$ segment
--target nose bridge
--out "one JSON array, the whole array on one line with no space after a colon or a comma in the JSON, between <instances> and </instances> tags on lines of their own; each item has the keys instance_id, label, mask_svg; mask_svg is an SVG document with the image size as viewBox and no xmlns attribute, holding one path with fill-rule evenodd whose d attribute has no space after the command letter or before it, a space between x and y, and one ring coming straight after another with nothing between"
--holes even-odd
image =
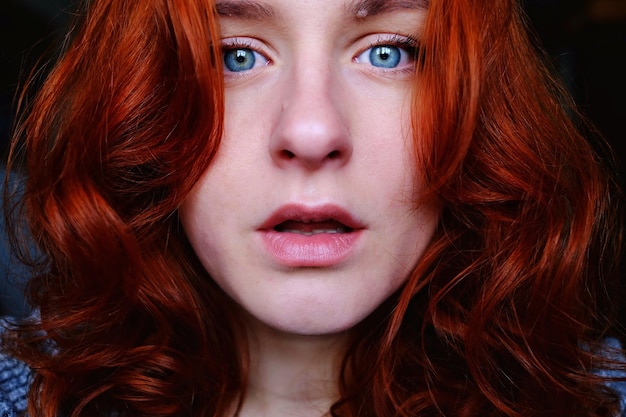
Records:
<instances>
[{"instance_id":1,"label":"nose bridge","mask_svg":"<svg viewBox=\"0 0 626 417\"><path fill-rule=\"evenodd\" d=\"M352 149L347 122L343 111L341 85L337 69L333 68L333 63L328 54L312 54L305 58L295 60L284 70L280 112L277 124L272 136L270 150L274 159L281 164L291 164L304 165L310 168L318 167L333 161L347 161L352 153Z\"/></svg>"},{"instance_id":2,"label":"nose bridge","mask_svg":"<svg viewBox=\"0 0 626 417\"><path fill-rule=\"evenodd\" d=\"M289 83L293 86L292 93L286 96L286 103L291 101L297 104L310 103L316 100L327 101L325 100L334 101L332 95L336 76L333 72L334 64L330 62L330 58L318 54L312 58L297 60L293 64L289 76ZM303 101L298 100L302 98L308 99Z\"/></svg>"}]
</instances>

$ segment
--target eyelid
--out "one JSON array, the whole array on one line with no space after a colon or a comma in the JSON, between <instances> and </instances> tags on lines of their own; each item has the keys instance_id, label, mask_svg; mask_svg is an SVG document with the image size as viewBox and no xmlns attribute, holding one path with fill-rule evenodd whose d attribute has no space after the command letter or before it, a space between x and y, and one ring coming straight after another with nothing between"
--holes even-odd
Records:
<instances>
[{"instance_id":1,"label":"eyelid","mask_svg":"<svg viewBox=\"0 0 626 417\"><path fill-rule=\"evenodd\" d=\"M418 41L414 36L408 35L402 35L398 33L394 33L390 34L376 34L376 40L370 43L370 47L377 46L383 44L387 44L402 47L408 50L413 49L417 49L419 45Z\"/></svg>"},{"instance_id":2,"label":"eyelid","mask_svg":"<svg viewBox=\"0 0 626 417\"><path fill-rule=\"evenodd\" d=\"M255 49L252 40L249 38L234 37L230 38L225 38L221 39L221 45L223 49L231 49L242 48Z\"/></svg>"}]
</instances>

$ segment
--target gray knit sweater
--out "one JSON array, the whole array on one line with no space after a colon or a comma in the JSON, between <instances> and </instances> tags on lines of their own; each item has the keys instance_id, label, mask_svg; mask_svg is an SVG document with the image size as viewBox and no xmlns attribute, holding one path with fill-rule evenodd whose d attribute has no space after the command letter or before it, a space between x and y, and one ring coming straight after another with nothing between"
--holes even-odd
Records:
<instances>
[{"instance_id":1,"label":"gray knit sweater","mask_svg":"<svg viewBox=\"0 0 626 417\"><path fill-rule=\"evenodd\" d=\"M30 377L30 372L27 366L11 357L0 352L0 417L20 417L25 413L27 402L26 398ZM614 382L609 385L621 396L621 416L626 417L626 382ZM607 344L612 345L619 343L614 340L609 340ZM607 376L610 372L598 372ZM625 375L619 375L624 377Z\"/></svg>"},{"instance_id":2,"label":"gray knit sweater","mask_svg":"<svg viewBox=\"0 0 626 417\"><path fill-rule=\"evenodd\" d=\"M24 364L4 354L0 353L0 417L17 417L25 412L27 403L26 399L29 382L30 373L28 367Z\"/></svg>"}]
</instances>

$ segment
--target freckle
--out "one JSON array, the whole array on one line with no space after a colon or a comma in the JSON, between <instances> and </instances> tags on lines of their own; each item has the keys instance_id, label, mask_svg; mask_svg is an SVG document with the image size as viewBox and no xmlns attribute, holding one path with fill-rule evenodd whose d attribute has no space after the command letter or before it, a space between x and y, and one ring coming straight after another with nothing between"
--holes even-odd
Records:
<instances>
[{"instance_id":1,"label":"freckle","mask_svg":"<svg viewBox=\"0 0 626 417\"><path fill-rule=\"evenodd\" d=\"M367 13L367 9L363 8L358 11L356 15L358 17L356 18L362 19L366 17L367 17L368 11Z\"/></svg>"}]
</instances>

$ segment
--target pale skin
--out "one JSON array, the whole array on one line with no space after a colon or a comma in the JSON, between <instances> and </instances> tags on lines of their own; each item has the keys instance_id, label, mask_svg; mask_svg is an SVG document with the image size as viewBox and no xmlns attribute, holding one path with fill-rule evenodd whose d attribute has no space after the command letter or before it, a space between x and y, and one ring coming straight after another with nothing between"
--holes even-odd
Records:
<instances>
[{"instance_id":1,"label":"pale skin","mask_svg":"<svg viewBox=\"0 0 626 417\"><path fill-rule=\"evenodd\" d=\"M389 0L373 1L343 0L218 0L225 65L225 131L219 154L180 209L181 220L195 252L213 279L241 306L250 341L251 375L240 416L322 416L338 398L337 379L349 331L403 285L430 241L436 222L436 208L416 203L421 185L416 181L410 106L415 54L427 10L423 1Z\"/></svg>"}]
</instances>

